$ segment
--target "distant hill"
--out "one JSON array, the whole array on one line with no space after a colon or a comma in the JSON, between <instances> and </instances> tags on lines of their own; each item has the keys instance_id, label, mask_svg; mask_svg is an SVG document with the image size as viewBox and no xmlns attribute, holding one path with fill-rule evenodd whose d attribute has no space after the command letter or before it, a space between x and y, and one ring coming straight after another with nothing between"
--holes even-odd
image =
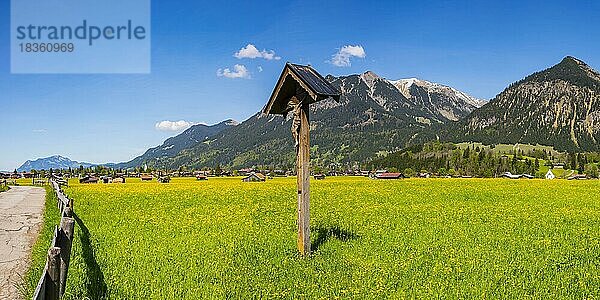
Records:
<instances>
[{"instance_id":1,"label":"distant hill","mask_svg":"<svg viewBox=\"0 0 600 300\"><path fill-rule=\"evenodd\" d=\"M518 143L539 144L553 146L558 150L575 152L600 150L600 74L579 59L567 56L558 64L543 71L535 73L511 85L488 103L444 131L446 139L457 142L474 141L489 144L506 143L511 144Z\"/></svg>"},{"instance_id":2,"label":"distant hill","mask_svg":"<svg viewBox=\"0 0 600 300\"><path fill-rule=\"evenodd\" d=\"M78 168L81 166L85 167L89 167L94 166L94 164L83 162L72 161L68 158L58 155L45 158L41 158L34 160L28 160L17 169L18 172L28 172L32 170L40 170L59 169Z\"/></svg>"},{"instance_id":3,"label":"distant hill","mask_svg":"<svg viewBox=\"0 0 600 300\"><path fill-rule=\"evenodd\" d=\"M394 80L388 80L371 72L341 77L326 76L328 80L343 93L339 103L329 99L311 106L311 154L313 163L322 164L360 162L371 157L380 151L394 151L411 144L435 139L437 134L432 130L436 125L445 124L465 116L482 104L483 102L449 87L420 80ZM193 167L214 166L218 164L236 167L258 165L267 165L289 167L294 164L294 153L290 131L291 121L289 117L267 116L258 113L239 125L222 131L203 142L196 143L191 147L182 150L174 156L156 156L151 160L145 160L149 166L175 168L183 165ZM129 165L139 164L142 159Z\"/></svg>"},{"instance_id":4,"label":"distant hill","mask_svg":"<svg viewBox=\"0 0 600 300\"><path fill-rule=\"evenodd\" d=\"M198 124L189 128L180 134L166 140L162 145L149 149L142 155L135 158L128 162L112 164L107 164L107 166L114 168L130 168L147 164L152 165L154 161L173 157L183 150L208 141L217 134L227 129L238 125L237 121L230 119L213 125Z\"/></svg>"}]
</instances>

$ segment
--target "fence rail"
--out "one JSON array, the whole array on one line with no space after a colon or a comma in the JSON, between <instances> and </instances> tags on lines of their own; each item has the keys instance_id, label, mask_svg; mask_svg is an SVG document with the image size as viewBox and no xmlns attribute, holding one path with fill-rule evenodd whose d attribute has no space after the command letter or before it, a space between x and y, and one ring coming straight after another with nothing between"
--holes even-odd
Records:
<instances>
[{"instance_id":1,"label":"fence rail","mask_svg":"<svg viewBox=\"0 0 600 300\"><path fill-rule=\"evenodd\" d=\"M50 183L56 194L58 199L57 204L62 217L59 225L55 227L54 234L52 239L43 273L36 287L33 298L35 300L56 300L61 298L65 291L74 231L73 206L73 201L66 196L61 189L61 185L65 182L55 178L51 178Z\"/></svg>"}]
</instances>

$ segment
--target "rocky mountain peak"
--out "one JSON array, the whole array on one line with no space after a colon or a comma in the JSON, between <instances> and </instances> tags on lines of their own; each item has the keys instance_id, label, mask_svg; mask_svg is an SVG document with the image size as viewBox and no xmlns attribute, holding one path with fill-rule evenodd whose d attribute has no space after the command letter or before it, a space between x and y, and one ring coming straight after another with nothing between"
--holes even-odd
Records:
<instances>
[{"instance_id":1,"label":"rocky mountain peak","mask_svg":"<svg viewBox=\"0 0 600 300\"><path fill-rule=\"evenodd\" d=\"M453 140L468 141L476 141L486 143L525 143L550 145L560 150L575 151L597 151L600 147L600 74L582 61L571 56L567 56L559 63L547 69L534 73L522 80L512 84L488 103L458 123L458 127L452 130Z\"/></svg>"},{"instance_id":2,"label":"rocky mountain peak","mask_svg":"<svg viewBox=\"0 0 600 300\"><path fill-rule=\"evenodd\" d=\"M581 60L580 60L577 58L569 55L565 57L564 57L562 61L559 63L563 63L574 62L581 65L586 65L587 67L587 64Z\"/></svg>"},{"instance_id":3,"label":"rocky mountain peak","mask_svg":"<svg viewBox=\"0 0 600 300\"><path fill-rule=\"evenodd\" d=\"M599 73L584 62L583 61L571 56L567 56L559 63L549 68L539 72L537 72L525 78L524 80L517 82L517 84L525 82L546 82L563 81L582 87L586 87L597 90L600 90L600 73Z\"/></svg>"},{"instance_id":4,"label":"rocky mountain peak","mask_svg":"<svg viewBox=\"0 0 600 300\"><path fill-rule=\"evenodd\" d=\"M422 81L417 78L405 78L407 79L402 79L390 81L405 97L410 98L411 96L410 89L413 85L418 83Z\"/></svg>"},{"instance_id":5,"label":"rocky mountain peak","mask_svg":"<svg viewBox=\"0 0 600 300\"><path fill-rule=\"evenodd\" d=\"M370 78L381 78L381 77L372 71L367 71L365 72L361 75L363 79Z\"/></svg>"},{"instance_id":6,"label":"rocky mountain peak","mask_svg":"<svg viewBox=\"0 0 600 300\"><path fill-rule=\"evenodd\" d=\"M376 82L377 81L383 79L372 71L367 71L360 75L360 78L366 83L368 87L372 89Z\"/></svg>"}]
</instances>

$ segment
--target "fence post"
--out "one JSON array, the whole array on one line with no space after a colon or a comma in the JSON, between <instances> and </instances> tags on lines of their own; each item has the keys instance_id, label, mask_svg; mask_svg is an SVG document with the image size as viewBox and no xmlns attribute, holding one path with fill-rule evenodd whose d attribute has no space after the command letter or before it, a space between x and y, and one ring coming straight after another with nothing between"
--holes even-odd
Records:
<instances>
[{"instance_id":1,"label":"fence post","mask_svg":"<svg viewBox=\"0 0 600 300\"><path fill-rule=\"evenodd\" d=\"M70 258L74 228L75 219L68 217L62 217L60 224L60 233L59 244L61 249L60 254L61 261L60 268L60 295L64 294L66 286L67 275L70 262ZM69 207L66 207L65 210L69 210Z\"/></svg>"},{"instance_id":2,"label":"fence post","mask_svg":"<svg viewBox=\"0 0 600 300\"><path fill-rule=\"evenodd\" d=\"M48 254L47 261L48 262L47 275L48 277L46 281L45 292L45 300L58 300L60 296L60 261L60 255L61 249L58 247L52 247L48 250Z\"/></svg>"},{"instance_id":3,"label":"fence post","mask_svg":"<svg viewBox=\"0 0 600 300\"><path fill-rule=\"evenodd\" d=\"M69 206L65 206L63 210L62 217L66 217L71 218L72 216L72 208Z\"/></svg>"}]
</instances>

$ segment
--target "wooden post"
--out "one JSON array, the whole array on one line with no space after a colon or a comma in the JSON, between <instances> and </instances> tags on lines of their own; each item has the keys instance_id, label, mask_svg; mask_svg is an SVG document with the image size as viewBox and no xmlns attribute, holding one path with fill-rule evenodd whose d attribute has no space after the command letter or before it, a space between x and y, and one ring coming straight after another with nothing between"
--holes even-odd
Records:
<instances>
[{"instance_id":1,"label":"wooden post","mask_svg":"<svg viewBox=\"0 0 600 300\"><path fill-rule=\"evenodd\" d=\"M75 219L68 217L62 217L60 224L60 246L61 250L60 255L61 260L60 269L60 295L64 295L69 265L70 263L70 258L74 228ZM69 207L66 207L65 210L70 209Z\"/></svg>"},{"instance_id":2,"label":"wooden post","mask_svg":"<svg viewBox=\"0 0 600 300\"><path fill-rule=\"evenodd\" d=\"M71 218L72 216L72 210L70 206L66 206L63 208L63 212L62 217L66 217Z\"/></svg>"},{"instance_id":3,"label":"wooden post","mask_svg":"<svg viewBox=\"0 0 600 300\"><path fill-rule=\"evenodd\" d=\"M48 251L46 277L47 275L45 290L45 300L58 300L60 296L60 255L61 249L58 247L51 247Z\"/></svg>"},{"instance_id":4,"label":"wooden post","mask_svg":"<svg viewBox=\"0 0 600 300\"><path fill-rule=\"evenodd\" d=\"M293 117L291 129L295 144L296 156L298 217L298 234L297 245L302 257L311 254L310 235L310 168L310 143L309 132L310 128L309 119L309 105L330 98L339 102L341 94L334 86L309 65L305 66L287 62L269 99L262 112L266 114L288 115L292 111Z\"/></svg>"},{"instance_id":5,"label":"wooden post","mask_svg":"<svg viewBox=\"0 0 600 300\"><path fill-rule=\"evenodd\" d=\"M297 178L298 200L298 249L303 256L309 255L311 251L310 238L310 215L309 211L310 205L310 156L309 121L309 107L307 103L303 103L300 111L300 121L299 140L297 158Z\"/></svg>"}]
</instances>

